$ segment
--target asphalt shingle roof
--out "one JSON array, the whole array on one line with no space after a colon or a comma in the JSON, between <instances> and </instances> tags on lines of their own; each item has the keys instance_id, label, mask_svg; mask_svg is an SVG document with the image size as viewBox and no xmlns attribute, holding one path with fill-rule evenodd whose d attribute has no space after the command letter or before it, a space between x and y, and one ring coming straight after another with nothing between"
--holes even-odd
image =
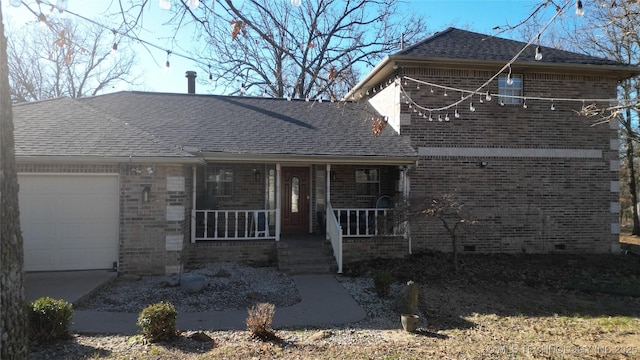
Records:
<instances>
[{"instance_id":1,"label":"asphalt shingle roof","mask_svg":"<svg viewBox=\"0 0 640 360\"><path fill-rule=\"evenodd\" d=\"M138 92L120 92L100 96L84 98L77 100L103 114L107 114L148 132L169 146L196 148L205 153L293 155L316 156L360 156L417 157L407 138L398 135L391 127L387 127L380 136L373 136L371 117L379 114L365 102L357 103L307 102L303 100L293 100L253 97L242 97L207 95L170 94Z\"/></svg>"},{"instance_id":2,"label":"asphalt shingle roof","mask_svg":"<svg viewBox=\"0 0 640 360\"><path fill-rule=\"evenodd\" d=\"M196 158L194 148L206 153L263 155L347 157L396 157L412 159L417 156L409 141L388 127L377 137L373 136L371 117L379 115L366 102L356 103L307 102L302 100L288 101L284 99L138 92L120 92L78 99L62 98L14 105L16 156L158 157L181 158Z\"/></svg>"},{"instance_id":3,"label":"asphalt shingle roof","mask_svg":"<svg viewBox=\"0 0 640 360\"><path fill-rule=\"evenodd\" d=\"M103 157L193 157L193 155L181 150L168 146L149 134L116 118L87 106L76 100L68 98L58 98L49 100L13 105L15 134L14 135L16 156L80 156Z\"/></svg>"},{"instance_id":4,"label":"asphalt shingle roof","mask_svg":"<svg viewBox=\"0 0 640 360\"><path fill-rule=\"evenodd\" d=\"M522 42L459 29L451 27L400 51L394 55L436 58L507 62L527 44ZM623 66L627 65L615 61L557 49L541 46L543 57L539 63L598 65ZM534 62L535 52L535 44L526 49L516 61Z\"/></svg>"}]
</instances>

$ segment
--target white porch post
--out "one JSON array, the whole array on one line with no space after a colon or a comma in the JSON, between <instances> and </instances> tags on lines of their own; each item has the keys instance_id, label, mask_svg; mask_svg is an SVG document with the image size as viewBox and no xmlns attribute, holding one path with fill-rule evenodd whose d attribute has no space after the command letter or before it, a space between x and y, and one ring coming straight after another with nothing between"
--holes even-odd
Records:
<instances>
[{"instance_id":1,"label":"white porch post","mask_svg":"<svg viewBox=\"0 0 640 360\"><path fill-rule=\"evenodd\" d=\"M275 231L276 241L280 241L281 229L281 164L277 163L276 166L276 227Z\"/></svg>"},{"instance_id":2,"label":"white porch post","mask_svg":"<svg viewBox=\"0 0 640 360\"><path fill-rule=\"evenodd\" d=\"M331 164L327 164L326 167L326 200L325 209L330 204L330 200L331 178L330 174L331 170ZM329 237L328 224L329 219L328 216L325 220L325 228L326 240L328 240L331 238Z\"/></svg>"}]
</instances>

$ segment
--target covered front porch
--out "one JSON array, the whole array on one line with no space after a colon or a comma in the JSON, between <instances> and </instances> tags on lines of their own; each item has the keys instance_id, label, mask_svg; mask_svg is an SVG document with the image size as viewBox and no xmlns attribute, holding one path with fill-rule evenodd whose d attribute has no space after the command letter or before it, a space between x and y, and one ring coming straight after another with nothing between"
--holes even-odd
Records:
<instances>
[{"instance_id":1,"label":"covered front porch","mask_svg":"<svg viewBox=\"0 0 640 360\"><path fill-rule=\"evenodd\" d=\"M342 246L344 238L362 238L396 236L404 236L406 226L396 210L396 202L407 197L409 189L409 163L393 164L384 163L359 165L352 164L274 163L233 163L209 162L206 166L193 168L193 206L191 212L191 243L269 240L280 241L282 236L310 234L320 235L331 243L338 268L338 272L342 272Z\"/></svg>"}]
</instances>

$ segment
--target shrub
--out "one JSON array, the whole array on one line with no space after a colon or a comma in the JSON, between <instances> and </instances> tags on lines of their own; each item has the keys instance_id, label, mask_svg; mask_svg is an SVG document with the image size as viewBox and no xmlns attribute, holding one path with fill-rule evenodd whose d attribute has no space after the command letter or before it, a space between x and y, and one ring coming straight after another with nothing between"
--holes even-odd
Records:
<instances>
[{"instance_id":1,"label":"shrub","mask_svg":"<svg viewBox=\"0 0 640 360\"><path fill-rule=\"evenodd\" d=\"M33 340L43 342L47 342L69 338L69 328L73 315L72 304L62 300L58 300L47 297L42 297L28 304L28 319L29 337Z\"/></svg>"},{"instance_id":2,"label":"shrub","mask_svg":"<svg viewBox=\"0 0 640 360\"><path fill-rule=\"evenodd\" d=\"M393 281L393 275L388 271L381 271L374 274L374 284L375 290L379 297L383 298L388 296L390 292L390 287Z\"/></svg>"},{"instance_id":3,"label":"shrub","mask_svg":"<svg viewBox=\"0 0 640 360\"><path fill-rule=\"evenodd\" d=\"M268 303L259 303L248 309L248 316L246 320L246 324L253 337L256 337L265 340L275 339L275 334L272 328L272 322L275 311L275 305Z\"/></svg>"},{"instance_id":4,"label":"shrub","mask_svg":"<svg viewBox=\"0 0 640 360\"><path fill-rule=\"evenodd\" d=\"M171 303L165 302L161 302L147 306L141 311L138 317L137 325L142 328L142 335L146 338L152 341L169 340L174 339L178 333L176 327L177 312L175 308Z\"/></svg>"}]
</instances>

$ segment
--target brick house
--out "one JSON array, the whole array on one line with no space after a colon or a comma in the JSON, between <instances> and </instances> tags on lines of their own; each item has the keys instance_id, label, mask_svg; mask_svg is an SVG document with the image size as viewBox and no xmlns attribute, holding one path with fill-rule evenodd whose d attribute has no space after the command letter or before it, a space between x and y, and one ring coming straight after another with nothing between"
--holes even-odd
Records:
<instances>
[{"instance_id":1,"label":"brick house","mask_svg":"<svg viewBox=\"0 0 640 360\"><path fill-rule=\"evenodd\" d=\"M312 241L330 240L339 271L343 262L378 256L399 256L426 249L451 250L441 226L423 219L407 226L394 211L394 201L405 197L414 202L448 193L456 194L479 222L463 239L463 250L486 252L608 252L618 240L617 126L591 126L592 120L576 115L583 103L560 100L580 98L615 99L617 81L639 73L638 69L605 60L543 47L543 60L533 61L534 49L528 49L511 65L508 86L505 72L483 87L525 44L450 28L383 60L348 95L360 101L332 102L204 95L122 92L81 99L62 98L14 106L16 153L19 174L21 218L25 240L26 271L73 270L117 267L120 272L145 274L178 273L184 263L231 260L277 264L282 244L302 235L319 234ZM389 119L379 136L372 135L372 119ZM466 95L471 95L455 108L434 111Z\"/></svg>"}]
</instances>

